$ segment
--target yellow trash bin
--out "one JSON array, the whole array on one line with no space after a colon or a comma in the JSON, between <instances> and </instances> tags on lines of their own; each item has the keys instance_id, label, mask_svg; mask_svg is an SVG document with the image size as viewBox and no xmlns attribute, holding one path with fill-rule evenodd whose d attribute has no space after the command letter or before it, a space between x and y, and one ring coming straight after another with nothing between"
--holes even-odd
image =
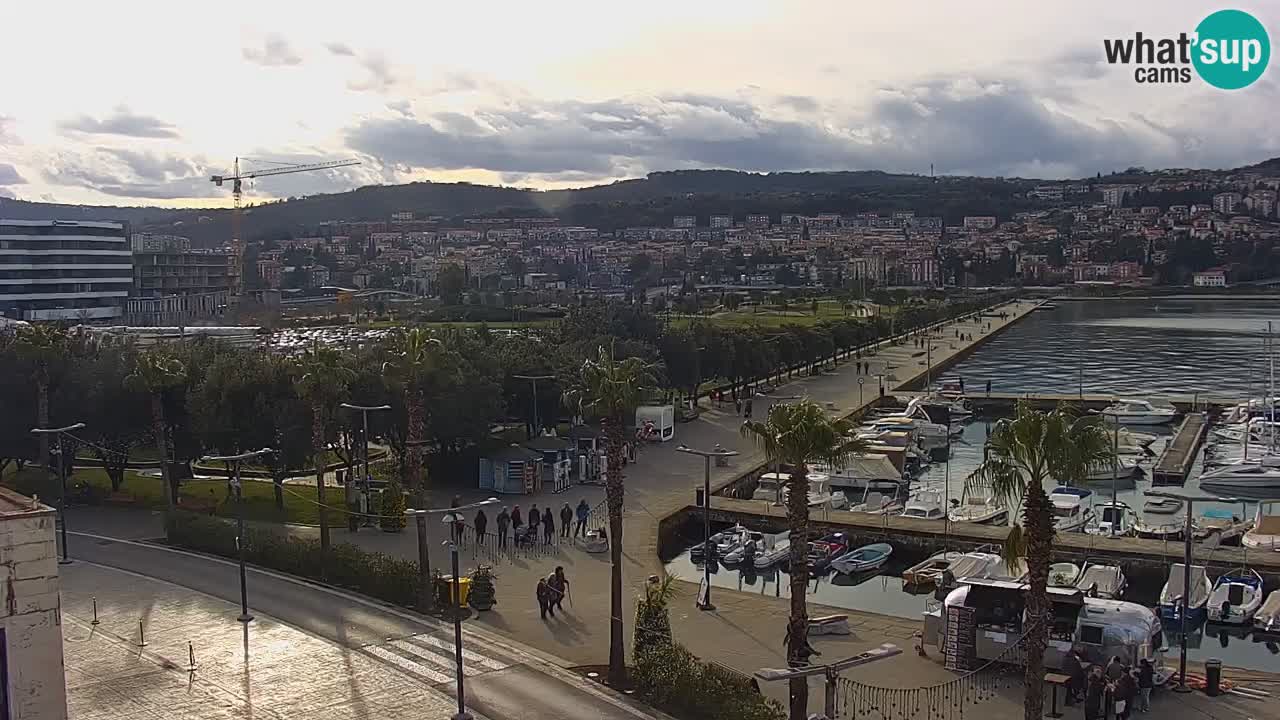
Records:
<instances>
[{"instance_id":1,"label":"yellow trash bin","mask_svg":"<svg viewBox=\"0 0 1280 720\"><path fill-rule=\"evenodd\" d=\"M471 584L471 577L461 577L457 584L457 592L461 598L455 598L454 583L450 582L448 594L455 607L464 607L468 600Z\"/></svg>"}]
</instances>

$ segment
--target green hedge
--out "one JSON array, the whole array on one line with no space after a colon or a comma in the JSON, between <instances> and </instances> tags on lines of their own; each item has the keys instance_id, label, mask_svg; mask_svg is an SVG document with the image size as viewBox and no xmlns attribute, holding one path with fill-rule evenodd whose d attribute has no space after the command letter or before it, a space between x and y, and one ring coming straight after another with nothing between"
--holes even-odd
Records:
<instances>
[{"instance_id":1,"label":"green hedge","mask_svg":"<svg viewBox=\"0 0 1280 720\"><path fill-rule=\"evenodd\" d=\"M677 643L655 642L636 654L632 677L641 696L652 705L682 720L718 720L724 718L739 720L781 720L786 714L779 703L758 693L744 676L700 660L692 653Z\"/></svg>"},{"instance_id":2,"label":"green hedge","mask_svg":"<svg viewBox=\"0 0 1280 720\"><path fill-rule=\"evenodd\" d=\"M321 576L321 554L318 540L288 536L272 530L246 526L245 556L248 563L346 588L398 605L409 607L414 605L418 569L416 563L380 553L365 551L352 544L344 543L331 546L325 576ZM170 542L181 547L233 559L237 558L235 522L214 517L178 512L170 515L166 522Z\"/></svg>"}]
</instances>

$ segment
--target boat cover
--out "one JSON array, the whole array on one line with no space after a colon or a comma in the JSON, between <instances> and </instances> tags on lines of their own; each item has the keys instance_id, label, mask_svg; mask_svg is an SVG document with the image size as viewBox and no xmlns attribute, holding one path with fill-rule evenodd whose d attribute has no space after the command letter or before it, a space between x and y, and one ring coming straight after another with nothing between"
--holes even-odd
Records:
<instances>
[{"instance_id":1,"label":"boat cover","mask_svg":"<svg viewBox=\"0 0 1280 720\"><path fill-rule=\"evenodd\" d=\"M1204 566L1192 566L1190 581L1190 596L1187 603L1190 608L1200 607L1207 601L1210 590ZM1169 578L1161 594L1160 600L1161 604L1173 605L1176 601L1180 604L1184 583L1184 565L1175 563L1171 568Z\"/></svg>"},{"instance_id":2,"label":"boat cover","mask_svg":"<svg viewBox=\"0 0 1280 720\"><path fill-rule=\"evenodd\" d=\"M1255 624L1264 629L1276 629L1280 630L1280 591L1273 591L1267 597L1255 616Z\"/></svg>"},{"instance_id":3,"label":"boat cover","mask_svg":"<svg viewBox=\"0 0 1280 720\"><path fill-rule=\"evenodd\" d=\"M1087 591L1094 587L1099 595L1113 597L1121 590L1123 575L1118 567L1103 565L1089 565L1084 568L1076 586L1079 590Z\"/></svg>"}]
</instances>

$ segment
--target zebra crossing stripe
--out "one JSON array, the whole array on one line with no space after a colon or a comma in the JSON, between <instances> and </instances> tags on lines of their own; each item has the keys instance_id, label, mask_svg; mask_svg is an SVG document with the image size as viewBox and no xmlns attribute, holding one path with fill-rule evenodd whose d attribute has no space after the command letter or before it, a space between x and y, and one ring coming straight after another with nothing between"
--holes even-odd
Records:
<instances>
[{"instance_id":1,"label":"zebra crossing stripe","mask_svg":"<svg viewBox=\"0 0 1280 720\"><path fill-rule=\"evenodd\" d=\"M435 665L452 673L456 673L456 662L453 655L446 655L442 652L437 650L424 648L418 645L402 640L388 642L389 646L420 660ZM468 677L474 676L488 671L487 669L479 669L472 663L466 662L464 657L464 675Z\"/></svg>"},{"instance_id":2,"label":"zebra crossing stripe","mask_svg":"<svg viewBox=\"0 0 1280 720\"><path fill-rule=\"evenodd\" d=\"M454 681L453 673L444 673L420 664L380 646L371 645L363 648L366 653L383 660L411 675L435 684L448 683Z\"/></svg>"},{"instance_id":3,"label":"zebra crossing stripe","mask_svg":"<svg viewBox=\"0 0 1280 720\"><path fill-rule=\"evenodd\" d=\"M406 644L410 643L436 650L442 650L447 652L449 667L454 667L454 642L450 639L425 634L407 637L392 644L402 647ZM469 675L470 666L479 665L489 670L499 670L510 667L510 663L482 655L464 647L463 651L464 661L464 672Z\"/></svg>"}]
</instances>

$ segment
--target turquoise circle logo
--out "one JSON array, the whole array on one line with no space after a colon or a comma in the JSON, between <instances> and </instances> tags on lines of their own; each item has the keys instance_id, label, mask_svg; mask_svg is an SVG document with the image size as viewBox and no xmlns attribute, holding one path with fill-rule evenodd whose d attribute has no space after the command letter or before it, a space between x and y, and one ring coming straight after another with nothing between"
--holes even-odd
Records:
<instances>
[{"instance_id":1,"label":"turquoise circle logo","mask_svg":"<svg viewBox=\"0 0 1280 720\"><path fill-rule=\"evenodd\" d=\"M1197 38L1192 60L1195 68L1204 81L1219 89L1232 90L1246 87L1256 81L1266 69L1270 55L1270 42L1265 27L1250 14L1239 10L1230 9L1215 12L1205 18L1196 28Z\"/></svg>"}]
</instances>

